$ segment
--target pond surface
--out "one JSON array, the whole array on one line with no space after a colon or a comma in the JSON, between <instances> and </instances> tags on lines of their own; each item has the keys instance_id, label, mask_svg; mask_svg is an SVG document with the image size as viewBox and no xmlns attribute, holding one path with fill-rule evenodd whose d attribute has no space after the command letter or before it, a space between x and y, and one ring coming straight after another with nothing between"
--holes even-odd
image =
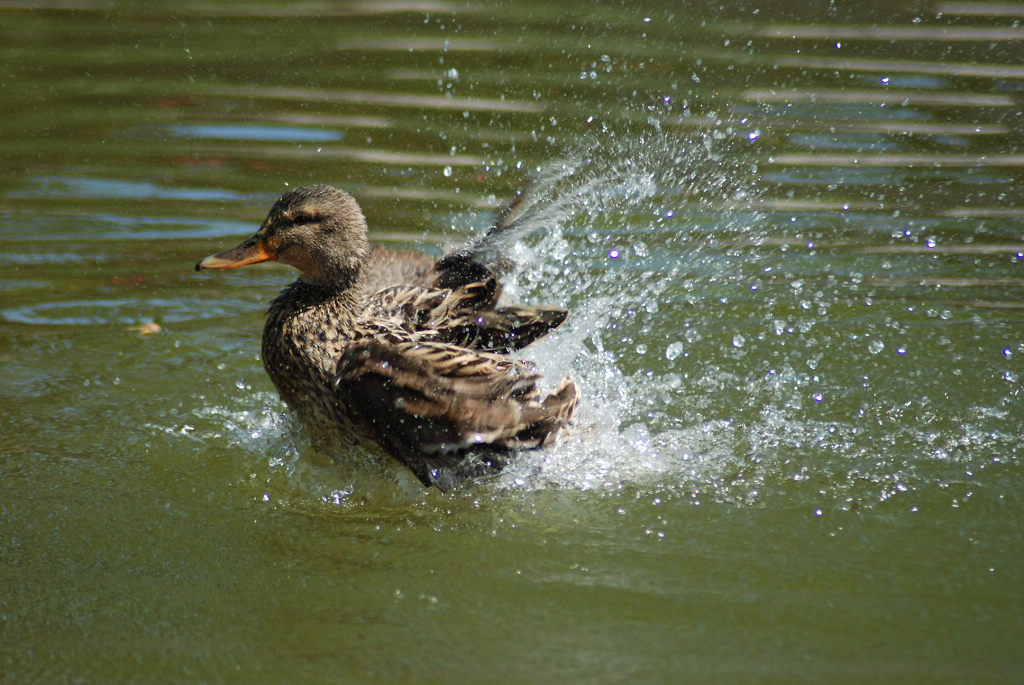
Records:
<instances>
[{"instance_id":1,"label":"pond surface","mask_svg":"<svg viewBox=\"0 0 1024 685\"><path fill-rule=\"evenodd\" d=\"M0 669L9 681L280 682L1020 682L1024 608L1024 8L1016 4L769 1L722 10L717 3L388 2L382 3L100 3L67 1L0 5L0 431ZM442 496L400 475L334 466L316 460L262 371L258 344L266 305L294 274L278 265L196 275L194 261L251 233L284 189L318 181L348 188L365 208L375 240L437 254L484 231L497 208L534 178L530 235L509 249L520 267L506 288L512 300L568 306L569 322L529 352L553 382L571 373L584 394L575 431L557 448L523 454L504 475Z\"/></svg>"}]
</instances>

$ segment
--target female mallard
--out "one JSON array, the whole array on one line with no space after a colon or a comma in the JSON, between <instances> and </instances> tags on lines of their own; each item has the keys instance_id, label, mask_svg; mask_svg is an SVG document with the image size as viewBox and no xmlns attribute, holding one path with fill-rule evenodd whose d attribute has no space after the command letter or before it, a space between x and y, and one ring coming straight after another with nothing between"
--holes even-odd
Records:
<instances>
[{"instance_id":1,"label":"female mallard","mask_svg":"<svg viewBox=\"0 0 1024 685\"><path fill-rule=\"evenodd\" d=\"M485 467L500 469L508 450L546 445L569 420L578 402L577 386L568 377L551 393L542 397L534 365L508 356L564 322L567 312L555 307L497 306L502 261L491 257L498 236L514 226L522 204L521 197L502 213L485 239L437 261L422 253L371 248L365 218L356 201L349 194L324 184L290 190L276 202L258 231L235 248L204 258L195 269L227 269L274 259L297 268L301 275L272 302L263 334L262 355L265 369L285 402L294 410L321 451L347 450L375 443L410 468L423 484L448 490L466 470L464 453L472 448L486 448Z\"/></svg>"}]
</instances>

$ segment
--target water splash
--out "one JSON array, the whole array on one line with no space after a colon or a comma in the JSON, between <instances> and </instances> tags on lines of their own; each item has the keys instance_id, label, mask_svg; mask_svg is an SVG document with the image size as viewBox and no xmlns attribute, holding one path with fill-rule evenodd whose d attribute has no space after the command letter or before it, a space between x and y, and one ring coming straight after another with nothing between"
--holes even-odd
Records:
<instances>
[{"instance_id":1,"label":"water splash","mask_svg":"<svg viewBox=\"0 0 1024 685\"><path fill-rule=\"evenodd\" d=\"M963 458L974 468L1015 453L1014 427L985 421L949 400L952 377L941 372L924 381L932 360L909 360L906 344L883 344L895 327L909 336L916 323L898 325L880 315L878 303L862 295L863 273L886 265L841 253L821 253L812 240L797 255L776 235L790 229L751 209L759 195L754 167L726 135L655 130L598 141L541 172L534 204L522 221L540 229L509 248L522 268L506 287L511 298L539 302L556 298L572 312L568 324L527 352L552 379L573 374L583 391L576 432L553 451L526 453L497 480L499 487L530 489L552 487L616 491L624 487L683 489L695 498L750 504L776 495L788 501L804 499L840 507L873 506L960 478ZM1021 403L1020 391L995 386L985 407ZM926 321L916 335L934 337L934 330ZM987 449L975 452L963 448L988 439ZM900 312L898 300L884 311Z\"/></svg>"},{"instance_id":2,"label":"water splash","mask_svg":"<svg viewBox=\"0 0 1024 685\"><path fill-rule=\"evenodd\" d=\"M578 427L558 448L523 455L498 481L502 487L556 487L614 489L623 485L714 481L733 455L714 440L730 423L722 420L688 422L669 419L692 374L673 368L702 335L681 316L680 308L698 301L693 273L703 271L723 250L717 249L724 238L754 246L759 240L757 216L744 208L756 193L741 157L728 156L714 132L680 134L649 129L590 142L580 151L542 169L533 186L536 190L521 224L535 234L509 247L514 260L524 266L505 288L512 298L545 302L555 295L571 312L569 324L527 352L552 379L570 373L580 385L584 399L577 416ZM728 281L731 275L711 269L708 278ZM670 332L657 320L671 320L680 328ZM653 361L651 350L660 350L661 363Z\"/></svg>"},{"instance_id":3,"label":"water splash","mask_svg":"<svg viewBox=\"0 0 1024 685\"><path fill-rule=\"evenodd\" d=\"M924 373L942 362L915 358L914 349L942 349L943 345L907 346L911 334L935 335L927 318L911 318L897 299L880 305L876 294L865 291L865 278L887 254L826 252L812 240L799 250L777 236L782 229L751 208L759 196L753 165L733 147L730 136L651 129L591 140L540 171L528 206L506 251L519 265L504 288L510 301L560 303L572 312L566 325L527 350L553 386L566 373L578 380L583 398L574 429L552 449L523 453L505 472L472 487L497 491L557 488L616 493L625 488L681 491L696 504L710 500L754 505L773 499L804 502L815 511L913 502L920 490L944 487L993 459L1012 460L1017 441L1013 427L999 423L1021 400L1005 378L978 407L958 408L947 393L950 375ZM311 466L307 448L293 444L269 463L268 483L283 474L288 484L329 503L430 497L401 469L347 469ZM992 363L1013 363L1000 349ZM942 317L944 325L956 325L957 314Z\"/></svg>"}]
</instances>

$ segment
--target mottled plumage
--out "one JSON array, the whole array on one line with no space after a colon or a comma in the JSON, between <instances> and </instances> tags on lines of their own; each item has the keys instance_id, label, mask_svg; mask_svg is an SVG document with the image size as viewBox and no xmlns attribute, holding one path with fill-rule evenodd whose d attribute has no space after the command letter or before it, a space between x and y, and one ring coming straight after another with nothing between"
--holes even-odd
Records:
<instances>
[{"instance_id":1,"label":"mottled plumage","mask_svg":"<svg viewBox=\"0 0 1024 685\"><path fill-rule=\"evenodd\" d=\"M262 352L265 368L285 402L295 411L320 451L334 452L374 444L407 465L424 484L449 489L461 476L482 468L501 469L511 449L547 445L569 421L578 401L576 385L567 377L552 393L541 395L535 365L508 356L564 322L567 312L555 307L499 306L499 276L509 265L494 255L491 240L514 226L523 209L521 196L500 214L494 228L485 238L437 261L423 253L370 247L364 216L352 196L327 185L294 189L280 198L257 233L233 249L205 258L195 268L229 268L274 259L298 268L301 276L271 304L263 336ZM470 449L483 455L470 469L463 460Z\"/></svg>"}]
</instances>

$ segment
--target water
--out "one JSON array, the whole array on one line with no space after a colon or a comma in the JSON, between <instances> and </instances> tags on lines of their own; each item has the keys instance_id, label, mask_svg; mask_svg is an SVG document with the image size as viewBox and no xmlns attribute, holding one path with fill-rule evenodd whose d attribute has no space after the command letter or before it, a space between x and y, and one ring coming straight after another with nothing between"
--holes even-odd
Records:
<instances>
[{"instance_id":1,"label":"water","mask_svg":"<svg viewBox=\"0 0 1024 685\"><path fill-rule=\"evenodd\" d=\"M572 11L556 4L237 6L61 5L2 9L4 115L0 119L0 360L0 669L8 680L153 681L638 681L1017 682L1022 625L1021 440L1024 435L1021 46L1024 16L1015 5L920 3L903 11L881 3L813 7L776 0L762 7L587 5ZM365 208L376 240L438 253L485 231L494 210L533 178L535 190L524 235L507 249L521 266L505 288L513 300L567 306L568 323L528 351L552 384L571 373L584 393L576 427L557 448L525 454L504 474L448 495L425 491L403 470L343 469L316 461L261 370L258 341L266 305L292 274L279 265L197 276L193 262L250 234L285 187L328 181L350 190Z\"/></svg>"}]
</instances>

